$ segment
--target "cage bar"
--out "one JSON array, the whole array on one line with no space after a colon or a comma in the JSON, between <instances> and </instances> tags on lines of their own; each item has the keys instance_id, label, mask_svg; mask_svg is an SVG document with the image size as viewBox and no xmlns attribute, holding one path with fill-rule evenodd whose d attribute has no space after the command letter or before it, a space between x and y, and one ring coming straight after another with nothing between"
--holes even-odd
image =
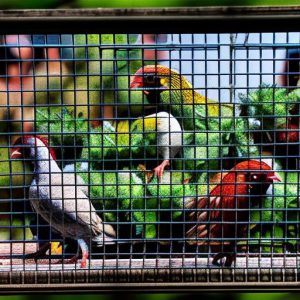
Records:
<instances>
[{"instance_id":1,"label":"cage bar","mask_svg":"<svg viewBox=\"0 0 300 300\"><path fill-rule=\"evenodd\" d=\"M117 9L100 8L96 9L72 9L4 10L1 11L0 20L1 24L6 25L6 28L1 28L1 32L5 34L18 32L19 34L31 32L40 33L58 33L63 27L65 33L86 33L86 29L91 33L104 33L108 32L106 28L109 24L109 32L114 33L137 33L136 29L143 26L143 33L185 33L236 32L236 24L238 23L241 31L248 32L260 32L262 27L267 32L272 32L279 20L281 25L278 29L279 32L290 31L295 31L295 27L299 19L299 6L239 6L221 7L197 7L175 8L153 8L141 9L137 8ZM67 22L73 26L65 26ZM22 24L21 28L15 23ZM41 28L41 21L44 25ZM203 27L208 24L211 26Z\"/></svg>"},{"instance_id":2,"label":"cage bar","mask_svg":"<svg viewBox=\"0 0 300 300\"><path fill-rule=\"evenodd\" d=\"M0 292L78 291L153 290L244 290L256 288L262 290L297 290L299 259L299 65L300 33L297 29L300 7L210 7L206 8L158 9L116 9L0 11L0 80Z\"/></svg>"}]
</instances>

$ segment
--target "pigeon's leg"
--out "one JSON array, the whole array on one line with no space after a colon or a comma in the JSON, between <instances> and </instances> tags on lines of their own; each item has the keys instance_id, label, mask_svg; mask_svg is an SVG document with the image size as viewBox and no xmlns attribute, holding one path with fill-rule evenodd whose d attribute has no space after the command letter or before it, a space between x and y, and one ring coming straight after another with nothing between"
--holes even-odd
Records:
<instances>
[{"instance_id":1,"label":"pigeon's leg","mask_svg":"<svg viewBox=\"0 0 300 300\"><path fill-rule=\"evenodd\" d=\"M163 160L163 161L160 165L155 168L154 169L154 174L159 178L161 178L164 172L165 167L169 166L170 165L170 161L167 159L168 160Z\"/></svg>"},{"instance_id":2,"label":"pigeon's leg","mask_svg":"<svg viewBox=\"0 0 300 300\"><path fill-rule=\"evenodd\" d=\"M82 268L86 268L87 260L89 256L89 251L87 243L82 239L78 239L78 243L81 249L82 253L81 269Z\"/></svg>"}]
</instances>

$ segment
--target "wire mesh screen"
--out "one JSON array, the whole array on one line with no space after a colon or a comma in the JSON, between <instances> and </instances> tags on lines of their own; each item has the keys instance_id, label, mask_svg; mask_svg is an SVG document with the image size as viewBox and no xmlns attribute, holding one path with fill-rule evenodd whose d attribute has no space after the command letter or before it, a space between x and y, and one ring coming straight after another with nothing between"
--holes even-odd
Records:
<instances>
[{"instance_id":1,"label":"wire mesh screen","mask_svg":"<svg viewBox=\"0 0 300 300\"><path fill-rule=\"evenodd\" d=\"M298 282L299 224L299 70L300 32L210 33L168 33L142 34L137 27L137 34L88 34L7 34L1 36L0 55L1 118L0 179L1 214L0 225L0 285L15 284L91 284L141 282L149 284L179 282L197 286L267 283Z\"/></svg>"}]
</instances>

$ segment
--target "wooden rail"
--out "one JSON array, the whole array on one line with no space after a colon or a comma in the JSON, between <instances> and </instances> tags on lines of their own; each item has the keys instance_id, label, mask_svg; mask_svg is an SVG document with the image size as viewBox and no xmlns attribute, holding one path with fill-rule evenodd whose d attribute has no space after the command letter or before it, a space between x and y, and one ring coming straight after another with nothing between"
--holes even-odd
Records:
<instances>
[{"instance_id":1,"label":"wooden rail","mask_svg":"<svg viewBox=\"0 0 300 300\"><path fill-rule=\"evenodd\" d=\"M92 259L84 270L78 264L65 264L57 263L57 257L52 259L41 259L36 262L31 259L13 258L9 257L9 253L20 254L29 253L36 248L36 243L6 243L1 245L0 286L0 293L54 291L76 291L84 288L84 292L99 290L103 291L140 290L172 290L177 289L182 291L193 290L223 290L235 288L237 290L248 290L252 288L273 291L284 287L285 290L300 290L299 270L300 264L300 257L296 256L278 255L273 257L267 256L247 256L243 254L238 255L235 264L230 269L211 265L211 258L198 256L186 258L182 258L112 259Z\"/></svg>"}]
</instances>

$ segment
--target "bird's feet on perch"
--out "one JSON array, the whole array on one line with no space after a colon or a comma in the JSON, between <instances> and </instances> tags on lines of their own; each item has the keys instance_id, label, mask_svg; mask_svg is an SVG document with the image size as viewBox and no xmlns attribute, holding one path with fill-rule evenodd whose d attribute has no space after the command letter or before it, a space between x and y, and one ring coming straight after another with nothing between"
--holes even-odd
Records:
<instances>
[{"instance_id":1,"label":"bird's feet on perch","mask_svg":"<svg viewBox=\"0 0 300 300\"><path fill-rule=\"evenodd\" d=\"M89 249L87 243L82 239L78 239L78 244L81 249L82 254L81 267L82 268L86 268L87 262L87 260L89 256ZM79 254L79 251L78 252Z\"/></svg>"},{"instance_id":2,"label":"bird's feet on perch","mask_svg":"<svg viewBox=\"0 0 300 300\"><path fill-rule=\"evenodd\" d=\"M88 256L89 258L89 253L86 251L82 253L81 268L86 268L87 262Z\"/></svg>"},{"instance_id":3,"label":"bird's feet on perch","mask_svg":"<svg viewBox=\"0 0 300 300\"><path fill-rule=\"evenodd\" d=\"M87 243L82 239L78 239L78 243L79 247L76 255L69 259L64 259L60 260L55 264L72 264L77 263L77 262L80 257L80 252L79 248L81 249L82 254L82 258L80 266L82 268L86 268L87 262L87 260L89 256L89 252Z\"/></svg>"},{"instance_id":4,"label":"bird's feet on perch","mask_svg":"<svg viewBox=\"0 0 300 300\"><path fill-rule=\"evenodd\" d=\"M57 260L54 264L73 264L77 263L78 259L80 258L80 254L78 253L72 257L68 259L61 259Z\"/></svg>"},{"instance_id":5,"label":"bird's feet on perch","mask_svg":"<svg viewBox=\"0 0 300 300\"><path fill-rule=\"evenodd\" d=\"M235 254L231 253L219 253L215 255L213 259L212 264L218 266L230 267L235 260ZM224 264L222 260L225 256L225 262Z\"/></svg>"},{"instance_id":6,"label":"bird's feet on perch","mask_svg":"<svg viewBox=\"0 0 300 300\"><path fill-rule=\"evenodd\" d=\"M160 165L153 169L155 177L156 175L159 180L163 175L164 171L164 169L168 166L170 166L170 161L168 160L163 160L163 161Z\"/></svg>"}]
</instances>

